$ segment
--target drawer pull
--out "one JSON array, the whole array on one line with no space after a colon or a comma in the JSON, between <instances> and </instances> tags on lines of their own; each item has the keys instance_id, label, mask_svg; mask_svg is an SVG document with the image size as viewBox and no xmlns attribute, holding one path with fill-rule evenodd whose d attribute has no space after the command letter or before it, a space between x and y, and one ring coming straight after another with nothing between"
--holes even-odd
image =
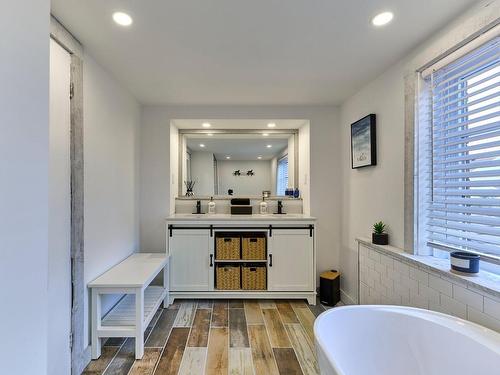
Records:
<instances>
[{"instance_id":1,"label":"drawer pull","mask_svg":"<svg viewBox=\"0 0 500 375\"><path fill-rule=\"evenodd\" d=\"M255 243L257 242L257 238L252 238L251 237L250 242Z\"/></svg>"},{"instance_id":2,"label":"drawer pull","mask_svg":"<svg viewBox=\"0 0 500 375\"><path fill-rule=\"evenodd\" d=\"M272 267L272 263L273 257L272 259L272 254L269 254L269 260L270 258L269 267Z\"/></svg>"},{"instance_id":3,"label":"drawer pull","mask_svg":"<svg viewBox=\"0 0 500 375\"><path fill-rule=\"evenodd\" d=\"M224 242L230 242L233 240L230 238L226 238L225 237Z\"/></svg>"},{"instance_id":4,"label":"drawer pull","mask_svg":"<svg viewBox=\"0 0 500 375\"><path fill-rule=\"evenodd\" d=\"M213 267L213 254L210 254L210 262L209 266L212 267Z\"/></svg>"}]
</instances>

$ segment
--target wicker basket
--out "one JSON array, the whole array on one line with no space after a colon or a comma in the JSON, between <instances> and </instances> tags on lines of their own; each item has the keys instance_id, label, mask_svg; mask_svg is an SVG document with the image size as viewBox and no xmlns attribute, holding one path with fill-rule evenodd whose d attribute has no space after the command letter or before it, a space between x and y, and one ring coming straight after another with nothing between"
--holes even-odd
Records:
<instances>
[{"instance_id":1,"label":"wicker basket","mask_svg":"<svg viewBox=\"0 0 500 375\"><path fill-rule=\"evenodd\" d=\"M249 260L266 260L266 237L249 237L242 239L242 259Z\"/></svg>"},{"instance_id":2,"label":"wicker basket","mask_svg":"<svg viewBox=\"0 0 500 375\"><path fill-rule=\"evenodd\" d=\"M216 269L216 289L221 290L236 290L241 289L240 282L240 267L232 265L219 265Z\"/></svg>"},{"instance_id":3,"label":"wicker basket","mask_svg":"<svg viewBox=\"0 0 500 375\"><path fill-rule=\"evenodd\" d=\"M266 266L262 266L242 265L242 286L244 290L267 290L266 281Z\"/></svg>"},{"instance_id":4,"label":"wicker basket","mask_svg":"<svg viewBox=\"0 0 500 375\"><path fill-rule=\"evenodd\" d=\"M216 237L216 260L236 260L240 259L240 237L221 237Z\"/></svg>"}]
</instances>

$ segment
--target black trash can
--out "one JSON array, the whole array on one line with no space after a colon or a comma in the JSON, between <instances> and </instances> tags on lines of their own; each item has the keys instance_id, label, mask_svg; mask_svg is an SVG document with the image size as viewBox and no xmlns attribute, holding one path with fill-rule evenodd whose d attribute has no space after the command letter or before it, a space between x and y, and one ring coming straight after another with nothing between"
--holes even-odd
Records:
<instances>
[{"instance_id":1,"label":"black trash can","mask_svg":"<svg viewBox=\"0 0 500 375\"><path fill-rule=\"evenodd\" d=\"M320 278L320 302L325 305L330 306L335 306L340 300L340 272L335 270L332 270L321 273Z\"/></svg>"}]
</instances>

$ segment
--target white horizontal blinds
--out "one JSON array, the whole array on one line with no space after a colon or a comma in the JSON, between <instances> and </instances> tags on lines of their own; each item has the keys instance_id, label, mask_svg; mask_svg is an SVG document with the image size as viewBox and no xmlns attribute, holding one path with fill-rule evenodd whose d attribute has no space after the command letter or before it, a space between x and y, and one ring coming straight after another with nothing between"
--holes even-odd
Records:
<instances>
[{"instance_id":1,"label":"white horizontal blinds","mask_svg":"<svg viewBox=\"0 0 500 375\"><path fill-rule=\"evenodd\" d=\"M285 195L285 190L287 189L288 185L288 158L289 157L285 156L283 158L279 159L277 169L277 189L276 194L279 195Z\"/></svg>"},{"instance_id":2,"label":"white horizontal blinds","mask_svg":"<svg viewBox=\"0 0 500 375\"><path fill-rule=\"evenodd\" d=\"M490 41L450 64L435 71L427 78L431 88L431 127L429 164L431 169L428 180L428 192L425 224L429 246L437 245L473 251L493 256L500 256L500 37L495 37Z\"/></svg>"}]
</instances>

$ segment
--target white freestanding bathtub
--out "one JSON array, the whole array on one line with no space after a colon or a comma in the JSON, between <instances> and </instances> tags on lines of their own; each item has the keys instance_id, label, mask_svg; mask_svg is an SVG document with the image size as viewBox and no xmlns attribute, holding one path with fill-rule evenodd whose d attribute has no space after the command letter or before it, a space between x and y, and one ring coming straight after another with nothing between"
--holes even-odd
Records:
<instances>
[{"instance_id":1,"label":"white freestanding bathtub","mask_svg":"<svg viewBox=\"0 0 500 375\"><path fill-rule=\"evenodd\" d=\"M331 309L321 314L314 323L314 332L319 365L322 375L454 375L463 374L486 375L500 375L500 334L488 329L461 319L443 314L421 309L395 306L363 305L365 306L348 306Z\"/></svg>"}]
</instances>

